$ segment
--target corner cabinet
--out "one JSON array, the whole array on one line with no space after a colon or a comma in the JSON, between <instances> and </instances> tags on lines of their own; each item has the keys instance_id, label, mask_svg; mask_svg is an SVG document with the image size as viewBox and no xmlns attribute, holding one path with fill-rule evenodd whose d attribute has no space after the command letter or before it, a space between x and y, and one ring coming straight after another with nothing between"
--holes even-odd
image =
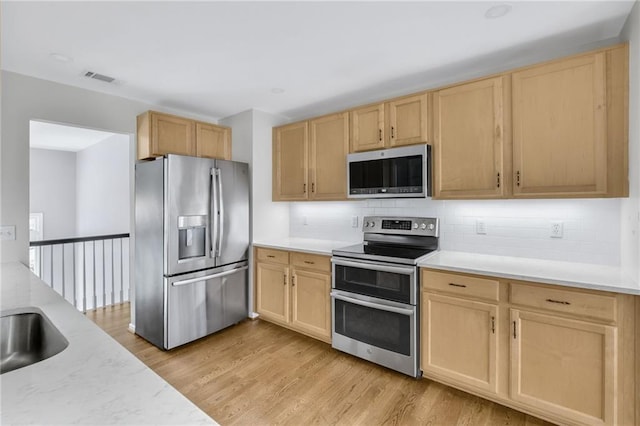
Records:
<instances>
[{"instance_id":1,"label":"corner cabinet","mask_svg":"<svg viewBox=\"0 0 640 426\"><path fill-rule=\"evenodd\" d=\"M186 155L231 160L231 128L200 122L177 116L153 111L148 111L137 116L137 154L138 160L150 159L168 154Z\"/></svg>"},{"instance_id":2,"label":"corner cabinet","mask_svg":"<svg viewBox=\"0 0 640 426\"><path fill-rule=\"evenodd\" d=\"M571 425L630 425L639 423L634 390L640 385L633 362L640 362L636 349L635 337L640 326L640 299L636 296L511 280L423 268L421 272L422 282L421 343L421 366L424 376L555 423Z\"/></svg>"},{"instance_id":3,"label":"corner cabinet","mask_svg":"<svg viewBox=\"0 0 640 426\"><path fill-rule=\"evenodd\" d=\"M351 131L350 142L350 152L359 152L387 148L424 143L428 141L428 93L421 93L388 101L355 109L350 112Z\"/></svg>"},{"instance_id":4,"label":"corner cabinet","mask_svg":"<svg viewBox=\"0 0 640 426\"><path fill-rule=\"evenodd\" d=\"M256 262L255 271L256 301L255 309L263 319L326 342L331 342L331 313L330 300L331 278L331 266L329 257L320 255L263 248L255 248L255 255Z\"/></svg>"},{"instance_id":5,"label":"corner cabinet","mask_svg":"<svg viewBox=\"0 0 640 426\"><path fill-rule=\"evenodd\" d=\"M459 85L435 92L433 96L434 126L434 139L433 154L435 186L434 197L443 199L476 198L502 198L506 196L510 181L507 167L508 147L510 142L508 124L510 105L510 86L508 77L497 77L471 83Z\"/></svg>"},{"instance_id":6,"label":"corner cabinet","mask_svg":"<svg viewBox=\"0 0 640 426\"><path fill-rule=\"evenodd\" d=\"M279 127L273 129L273 192L272 197L274 201L333 200L347 200L346 158L349 147L349 127L348 114L344 112L321 117L311 120Z\"/></svg>"}]
</instances>

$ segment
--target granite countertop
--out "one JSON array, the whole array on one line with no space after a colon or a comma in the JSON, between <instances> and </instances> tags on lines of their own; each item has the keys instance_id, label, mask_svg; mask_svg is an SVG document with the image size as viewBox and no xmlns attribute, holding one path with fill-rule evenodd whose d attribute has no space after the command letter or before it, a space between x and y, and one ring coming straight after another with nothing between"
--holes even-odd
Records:
<instances>
[{"instance_id":1,"label":"granite countertop","mask_svg":"<svg viewBox=\"0 0 640 426\"><path fill-rule=\"evenodd\" d=\"M332 255L332 250L338 248L356 244L362 241L344 241L324 240L300 238L290 237L292 238L281 238L270 240L260 240L252 242L254 246L286 250L290 250L315 254L328 255Z\"/></svg>"},{"instance_id":2,"label":"granite countertop","mask_svg":"<svg viewBox=\"0 0 640 426\"><path fill-rule=\"evenodd\" d=\"M636 295L640 295L640 284L624 274L620 267L559 261L514 257L490 255L451 251L438 251L425 256L419 260L418 266L427 268L492 276L495 277L552 284L579 288L599 290Z\"/></svg>"},{"instance_id":3,"label":"granite countertop","mask_svg":"<svg viewBox=\"0 0 640 426\"><path fill-rule=\"evenodd\" d=\"M20 263L13 262L0 264L0 312L25 307L37 307L48 317L69 342L68 347L57 355L29 366L0 375L1 403L0 424L182 424L213 425L217 423L57 294Z\"/></svg>"}]
</instances>

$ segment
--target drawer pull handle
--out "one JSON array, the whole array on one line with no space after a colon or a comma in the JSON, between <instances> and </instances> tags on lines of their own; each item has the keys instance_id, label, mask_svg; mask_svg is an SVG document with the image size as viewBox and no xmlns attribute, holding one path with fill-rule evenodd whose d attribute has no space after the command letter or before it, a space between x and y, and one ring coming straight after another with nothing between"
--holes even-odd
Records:
<instances>
[{"instance_id":1,"label":"drawer pull handle","mask_svg":"<svg viewBox=\"0 0 640 426\"><path fill-rule=\"evenodd\" d=\"M460 284L453 283L449 283L449 286L451 286L465 288L468 286Z\"/></svg>"},{"instance_id":2,"label":"drawer pull handle","mask_svg":"<svg viewBox=\"0 0 640 426\"><path fill-rule=\"evenodd\" d=\"M305 260L304 263L307 264L315 264L315 262L311 261L309 261Z\"/></svg>"},{"instance_id":3,"label":"drawer pull handle","mask_svg":"<svg viewBox=\"0 0 640 426\"><path fill-rule=\"evenodd\" d=\"M572 303L565 301L550 299L546 299L547 302L559 304L565 305L569 305Z\"/></svg>"},{"instance_id":4,"label":"drawer pull handle","mask_svg":"<svg viewBox=\"0 0 640 426\"><path fill-rule=\"evenodd\" d=\"M491 319L491 326L492 334L495 334L495 316L492 316Z\"/></svg>"},{"instance_id":5,"label":"drawer pull handle","mask_svg":"<svg viewBox=\"0 0 640 426\"><path fill-rule=\"evenodd\" d=\"M513 321L513 336L515 340L517 337L517 333L516 329L517 331L516 321Z\"/></svg>"},{"instance_id":6,"label":"drawer pull handle","mask_svg":"<svg viewBox=\"0 0 640 426\"><path fill-rule=\"evenodd\" d=\"M268 258L275 258L275 256L273 255L267 255Z\"/></svg>"}]
</instances>

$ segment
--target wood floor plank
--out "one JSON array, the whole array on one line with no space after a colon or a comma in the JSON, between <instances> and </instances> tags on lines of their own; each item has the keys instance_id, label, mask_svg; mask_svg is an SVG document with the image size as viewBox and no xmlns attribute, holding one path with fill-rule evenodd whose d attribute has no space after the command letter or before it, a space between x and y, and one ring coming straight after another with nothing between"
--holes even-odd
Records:
<instances>
[{"instance_id":1,"label":"wood floor plank","mask_svg":"<svg viewBox=\"0 0 640 426\"><path fill-rule=\"evenodd\" d=\"M89 318L195 404L222 425L364 425L444 425L474 426L479 425L547 426L549 423L427 379L415 379L332 349L330 345L261 320L246 320L235 326L170 351L163 351L127 330L130 319L128 303L86 313Z\"/></svg>"}]
</instances>

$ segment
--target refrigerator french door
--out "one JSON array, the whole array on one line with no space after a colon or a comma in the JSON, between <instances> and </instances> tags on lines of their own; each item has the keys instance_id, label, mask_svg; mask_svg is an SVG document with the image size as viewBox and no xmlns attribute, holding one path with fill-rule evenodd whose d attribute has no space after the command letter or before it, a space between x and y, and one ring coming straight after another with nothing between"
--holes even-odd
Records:
<instances>
[{"instance_id":1,"label":"refrigerator french door","mask_svg":"<svg viewBox=\"0 0 640 426\"><path fill-rule=\"evenodd\" d=\"M248 167L246 163L173 155L168 155L155 160L136 164L135 201L135 329L138 334L157 346L168 349L211 333L240 320L229 323L223 313L232 310L232 306L242 305L243 319L248 313L246 290L248 279L247 269L249 242L249 184ZM232 288L230 282L239 282ZM235 287L244 287L242 292Z\"/></svg>"}]
</instances>

